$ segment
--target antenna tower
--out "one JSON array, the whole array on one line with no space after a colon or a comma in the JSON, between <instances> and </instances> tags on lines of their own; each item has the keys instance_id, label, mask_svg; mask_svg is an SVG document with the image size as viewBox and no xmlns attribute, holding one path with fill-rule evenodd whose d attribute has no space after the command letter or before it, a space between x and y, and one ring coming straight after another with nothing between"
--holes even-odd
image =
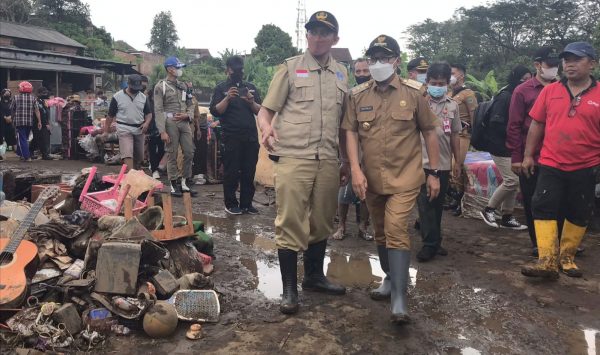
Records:
<instances>
[{"instance_id":1,"label":"antenna tower","mask_svg":"<svg viewBox=\"0 0 600 355\"><path fill-rule=\"evenodd\" d=\"M306 47L306 38L305 25L307 21L306 14L306 5L305 0L298 0L297 11L296 34L296 46L298 50L304 51Z\"/></svg>"}]
</instances>

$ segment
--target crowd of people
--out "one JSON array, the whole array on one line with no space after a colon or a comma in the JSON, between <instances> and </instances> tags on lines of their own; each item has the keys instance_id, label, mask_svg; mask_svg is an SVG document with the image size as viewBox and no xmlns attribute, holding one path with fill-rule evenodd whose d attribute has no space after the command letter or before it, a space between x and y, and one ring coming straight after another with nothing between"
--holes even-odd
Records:
<instances>
[{"instance_id":1,"label":"crowd of people","mask_svg":"<svg viewBox=\"0 0 600 355\"><path fill-rule=\"evenodd\" d=\"M264 100L254 85L244 80L243 58L235 55L226 61L227 80L216 85L208 111L220 122L224 177L223 186L225 211L232 215L260 213L252 204L255 191L254 182L260 143L267 149L274 166L276 201L275 235L283 287L280 311L289 315L298 312L297 265L298 253L303 252L304 277L301 289L343 296L345 288L330 281L322 272L328 237L344 239L349 205L356 205L360 238L374 240L381 265L386 275L381 285L369 294L376 300L391 300L391 320L398 325L409 321L407 293L411 245L408 230L411 211L417 206L422 245L416 257L422 263L449 252L442 246L442 213L448 195L456 201L452 207L458 215L465 182L464 165L478 111L477 93L465 86L466 67L461 63L431 62L421 56L408 62L408 78L398 76L401 53L398 42L388 35L377 36L369 45L364 58L357 60L352 67L357 86L349 89L347 68L333 59L331 49L339 40L339 25L333 14L322 10L313 14L306 25L308 47L305 53L285 60L276 71ZM597 51L587 42L573 42L560 51L552 47L540 47L532 57L534 72L523 66L513 68L504 87L494 97L484 115L483 129L487 132L487 149L503 180L479 214L490 227L528 230L537 262L521 269L524 276L556 279L561 271L572 278L583 275L573 261L591 217L595 186L600 177L600 88L592 74L598 62ZM173 196L194 192L192 186L206 175L207 118L202 119L190 85L179 80L186 65L173 56L164 61L167 76L148 89L146 77L129 75L127 87L113 95L108 108L109 132L103 132L98 141L118 140L121 157L128 166L139 169L147 150L152 176L160 179L159 164L166 152L168 185ZM37 99L25 83L11 101L10 92L2 94L3 133L8 145L13 144L23 160L30 160L29 131L37 128L39 137L45 137L44 101L48 90L39 90ZM513 214L519 187L522 194L526 225L522 225ZM46 138L39 138L40 144L47 147ZM336 210L339 223L334 233ZM178 166L180 151L184 158Z\"/></svg>"}]
</instances>

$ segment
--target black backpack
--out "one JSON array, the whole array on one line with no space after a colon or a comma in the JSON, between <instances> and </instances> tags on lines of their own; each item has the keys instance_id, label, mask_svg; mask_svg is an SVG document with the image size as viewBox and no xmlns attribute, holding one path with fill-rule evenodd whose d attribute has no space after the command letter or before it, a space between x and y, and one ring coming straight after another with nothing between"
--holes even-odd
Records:
<instances>
[{"instance_id":1,"label":"black backpack","mask_svg":"<svg viewBox=\"0 0 600 355\"><path fill-rule=\"evenodd\" d=\"M490 100L484 101L478 104L474 114L474 120L472 128L470 144L478 151L489 151L489 146L490 139L488 130L495 102L498 95L496 95ZM506 89L502 88L499 93Z\"/></svg>"}]
</instances>

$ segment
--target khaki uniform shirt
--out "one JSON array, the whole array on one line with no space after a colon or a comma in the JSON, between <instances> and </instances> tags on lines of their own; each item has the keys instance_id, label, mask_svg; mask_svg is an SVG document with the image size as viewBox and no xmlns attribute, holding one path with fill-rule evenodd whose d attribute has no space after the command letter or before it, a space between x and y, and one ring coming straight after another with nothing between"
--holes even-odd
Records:
<instances>
[{"instance_id":1,"label":"khaki uniform shirt","mask_svg":"<svg viewBox=\"0 0 600 355\"><path fill-rule=\"evenodd\" d=\"M438 170L451 171L452 161L451 134L460 134L462 129L458 104L447 95L443 99L436 101L429 97L427 99L430 107L438 119L438 126L436 130L438 138L440 155L439 160L439 165ZM421 136L422 145L423 163L424 169L430 169L428 154L427 153L424 138Z\"/></svg>"},{"instance_id":2,"label":"khaki uniform shirt","mask_svg":"<svg viewBox=\"0 0 600 355\"><path fill-rule=\"evenodd\" d=\"M287 59L283 64L279 66L273 78L262 106L278 113L273 123L274 130L278 136L278 141L274 143L274 151L272 155L305 159L320 159L325 160L338 159L339 129L347 93L347 83L348 77L346 68L334 60L330 55L327 67L321 67L309 52L305 54Z\"/></svg>"},{"instance_id":3,"label":"khaki uniform shirt","mask_svg":"<svg viewBox=\"0 0 600 355\"><path fill-rule=\"evenodd\" d=\"M358 132L360 146L363 152L362 166L368 182L368 190L374 194L386 195L415 189L425 182L425 177L422 165L422 156L420 136L420 132L435 129L437 125L437 118L429 107L426 98L422 96L418 88L395 75L388 88L383 92L379 91L376 82L372 80L353 88L350 94L342 126L343 129Z\"/></svg>"},{"instance_id":4,"label":"khaki uniform shirt","mask_svg":"<svg viewBox=\"0 0 600 355\"><path fill-rule=\"evenodd\" d=\"M186 85L180 81L172 82L165 79L157 83L154 88L154 108L156 125L160 133L165 132L165 123L166 119L172 119L165 117L169 114L182 113L187 113L192 121L194 117L194 105L192 101L187 99L186 90Z\"/></svg>"},{"instance_id":5,"label":"khaki uniform shirt","mask_svg":"<svg viewBox=\"0 0 600 355\"><path fill-rule=\"evenodd\" d=\"M463 134L470 133L474 120L475 115L475 111L478 105L476 96L474 92L470 89L463 89L458 93L452 96L452 99L457 102L459 106L460 116L460 120L465 124L467 128L463 130Z\"/></svg>"}]
</instances>

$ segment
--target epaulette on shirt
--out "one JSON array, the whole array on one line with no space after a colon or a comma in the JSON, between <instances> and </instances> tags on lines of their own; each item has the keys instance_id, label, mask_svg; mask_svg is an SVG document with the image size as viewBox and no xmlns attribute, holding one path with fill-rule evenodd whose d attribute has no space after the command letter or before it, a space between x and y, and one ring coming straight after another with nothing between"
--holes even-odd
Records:
<instances>
[{"instance_id":1,"label":"epaulette on shirt","mask_svg":"<svg viewBox=\"0 0 600 355\"><path fill-rule=\"evenodd\" d=\"M366 82L356 86L351 89L351 95L356 95L361 92L369 88L372 82L373 81L368 81Z\"/></svg>"},{"instance_id":2,"label":"epaulette on shirt","mask_svg":"<svg viewBox=\"0 0 600 355\"><path fill-rule=\"evenodd\" d=\"M403 83L407 86L408 86L417 90L421 90L423 84L415 80L409 79L403 79L402 82Z\"/></svg>"}]
</instances>

